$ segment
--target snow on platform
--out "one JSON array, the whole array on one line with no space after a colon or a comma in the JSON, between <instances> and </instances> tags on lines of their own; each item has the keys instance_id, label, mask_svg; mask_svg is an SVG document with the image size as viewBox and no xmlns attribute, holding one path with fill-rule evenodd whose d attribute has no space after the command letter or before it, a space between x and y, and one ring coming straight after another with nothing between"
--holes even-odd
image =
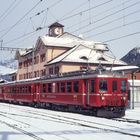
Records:
<instances>
[{"instance_id":1,"label":"snow on platform","mask_svg":"<svg viewBox=\"0 0 140 140\"><path fill-rule=\"evenodd\" d=\"M140 138L140 124L136 124L124 122L119 122L109 119L101 118L79 114L73 113L54 111L43 109L39 109L28 107L9 104L0 103L0 140L76 140L74 139L81 140L103 140L120 140L124 139L131 140L139 140ZM140 120L139 115L140 117L140 108L137 108L133 110L127 110L125 118L129 118L138 119ZM129 134L133 134L134 135L129 135Z\"/></svg>"}]
</instances>

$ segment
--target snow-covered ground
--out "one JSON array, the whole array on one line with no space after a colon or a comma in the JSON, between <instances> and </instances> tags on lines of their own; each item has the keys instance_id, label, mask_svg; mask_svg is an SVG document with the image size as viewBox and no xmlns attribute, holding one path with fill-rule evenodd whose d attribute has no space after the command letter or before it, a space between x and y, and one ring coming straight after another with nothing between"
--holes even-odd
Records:
<instances>
[{"instance_id":1,"label":"snow-covered ground","mask_svg":"<svg viewBox=\"0 0 140 140\"><path fill-rule=\"evenodd\" d=\"M0 140L76 140L74 139L81 140L117 140L121 140L125 139L130 140L139 140L140 138L140 124L134 123L122 122L110 119L101 118L79 114L73 113L54 111L43 109L38 109L29 107L14 105L10 104L0 103ZM128 118L140 120L140 108L137 108L133 110L128 110L127 109L125 118Z\"/></svg>"}]
</instances>

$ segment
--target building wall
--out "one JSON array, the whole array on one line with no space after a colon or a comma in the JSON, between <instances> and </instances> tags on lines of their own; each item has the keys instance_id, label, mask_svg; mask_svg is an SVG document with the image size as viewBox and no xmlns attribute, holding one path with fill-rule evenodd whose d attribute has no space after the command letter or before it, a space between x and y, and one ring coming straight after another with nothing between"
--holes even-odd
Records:
<instances>
[{"instance_id":1,"label":"building wall","mask_svg":"<svg viewBox=\"0 0 140 140\"><path fill-rule=\"evenodd\" d=\"M47 61L49 61L53 59L63 53L67 50L68 50L68 48L54 47L48 47L47 52Z\"/></svg>"},{"instance_id":2,"label":"building wall","mask_svg":"<svg viewBox=\"0 0 140 140\"><path fill-rule=\"evenodd\" d=\"M35 51L34 54L34 66L32 63L33 58L33 54L32 52L24 56L20 56L18 60L19 64L17 74L17 80L26 79L28 79L34 77L39 77L45 75L46 75L46 68L43 66L48 63L48 61L52 60L53 59L67 50L67 48L48 47L39 44L39 46L37 46Z\"/></svg>"},{"instance_id":3,"label":"building wall","mask_svg":"<svg viewBox=\"0 0 140 140\"><path fill-rule=\"evenodd\" d=\"M130 108L134 109L136 107L140 107L140 80L129 80L129 92L130 98L129 102Z\"/></svg>"},{"instance_id":4,"label":"building wall","mask_svg":"<svg viewBox=\"0 0 140 140\"><path fill-rule=\"evenodd\" d=\"M19 65L20 63L22 63L21 67L20 65L18 67L17 77L17 80L32 78L33 76L35 77L39 77L41 75L45 75L45 70L44 65L45 65L47 61L46 57L46 53L47 49L45 48L41 48L41 49L36 51L34 54L34 60L33 59L33 54L31 53L25 56L19 57ZM33 65L32 61L34 61L34 63ZM34 74L33 72L34 70Z\"/></svg>"},{"instance_id":5,"label":"building wall","mask_svg":"<svg viewBox=\"0 0 140 140\"><path fill-rule=\"evenodd\" d=\"M87 68L87 65L83 64L75 63L67 63L69 62L65 63L60 63L62 62L59 63L50 65L46 67L46 75L57 74L61 73L70 72L82 70ZM95 66L90 66L91 69L95 69L97 67Z\"/></svg>"},{"instance_id":6,"label":"building wall","mask_svg":"<svg viewBox=\"0 0 140 140\"><path fill-rule=\"evenodd\" d=\"M140 71L139 71L135 73L134 72L134 77L133 78L136 80L140 80ZM128 79L132 79L132 74L133 73L128 73L127 75Z\"/></svg>"}]
</instances>

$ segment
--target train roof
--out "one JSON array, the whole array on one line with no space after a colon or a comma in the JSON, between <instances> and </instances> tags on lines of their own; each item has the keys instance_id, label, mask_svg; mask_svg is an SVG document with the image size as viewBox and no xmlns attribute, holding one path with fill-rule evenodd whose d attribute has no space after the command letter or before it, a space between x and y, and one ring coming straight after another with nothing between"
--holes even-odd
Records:
<instances>
[{"instance_id":1,"label":"train roof","mask_svg":"<svg viewBox=\"0 0 140 140\"><path fill-rule=\"evenodd\" d=\"M122 78L120 77L126 78L124 74L120 72L115 72L107 70L103 70L97 69L99 70L87 70L77 71L65 73L60 74L56 75L52 75L40 77L29 79L20 80L16 81L1 83L0 85L6 85L23 84L36 83L47 82L58 81L63 80L61 81L70 80L82 79L93 78L103 77L110 78Z\"/></svg>"}]
</instances>

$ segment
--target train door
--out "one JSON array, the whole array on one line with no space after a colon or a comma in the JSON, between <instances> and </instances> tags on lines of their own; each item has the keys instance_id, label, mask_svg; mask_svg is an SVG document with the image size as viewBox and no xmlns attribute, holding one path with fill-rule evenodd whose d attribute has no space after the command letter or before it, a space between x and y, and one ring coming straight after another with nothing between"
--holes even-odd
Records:
<instances>
[{"instance_id":1,"label":"train door","mask_svg":"<svg viewBox=\"0 0 140 140\"><path fill-rule=\"evenodd\" d=\"M39 102L40 91L39 93L40 89L39 91L39 83L35 83L37 84L34 84L34 88L33 93L34 102Z\"/></svg>"},{"instance_id":2,"label":"train door","mask_svg":"<svg viewBox=\"0 0 140 140\"><path fill-rule=\"evenodd\" d=\"M85 92L86 94L86 104L89 105L90 103L90 95L89 91L90 93L89 88L89 82L86 78L84 81Z\"/></svg>"}]
</instances>

